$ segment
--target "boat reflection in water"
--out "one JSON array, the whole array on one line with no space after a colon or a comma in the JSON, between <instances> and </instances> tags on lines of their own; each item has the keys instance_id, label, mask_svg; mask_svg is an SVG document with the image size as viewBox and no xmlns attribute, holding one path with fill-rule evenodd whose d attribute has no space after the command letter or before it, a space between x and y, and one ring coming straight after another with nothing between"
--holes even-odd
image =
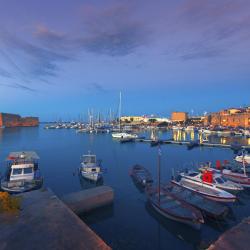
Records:
<instances>
[{"instance_id":1,"label":"boat reflection in water","mask_svg":"<svg viewBox=\"0 0 250 250\"><path fill-rule=\"evenodd\" d=\"M102 178L95 182L84 178L79 174L79 179L81 187L83 190L86 189L93 188L98 186L102 186L104 182L103 178Z\"/></svg>"},{"instance_id":2,"label":"boat reflection in water","mask_svg":"<svg viewBox=\"0 0 250 250\"><path fill-rule=\"evenodd\" d=\"M175 221L161 216L158 212L156 212L149 202L145 202L145 208L149 215L155 219L159 224L159 239L160 237L160 231L161 227L162 227L173 235L177 238L186 242L190 244L195 248L193 249L198 249L201 244L201 231L193 229L193 228L180 222Z\"/></svg>"}]
</instances>

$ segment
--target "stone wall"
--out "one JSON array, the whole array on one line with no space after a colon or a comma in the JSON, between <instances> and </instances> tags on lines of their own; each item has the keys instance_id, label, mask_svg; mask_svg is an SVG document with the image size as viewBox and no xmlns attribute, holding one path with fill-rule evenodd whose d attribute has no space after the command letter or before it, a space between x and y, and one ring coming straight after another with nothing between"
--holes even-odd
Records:
<instances>
[{"instance_id":1,"label":"stone wall","mask_svg":"<svg viewBox=\"0 0 250 250\"><path fill-rule=\"evenodd\" d=\"M37 126L39 125L39 121L38 117L23 117L23 119L20 115L14 114L4 113L0 113L0 127L16 127L33 126Z\"/></svg>"}]
</instances>

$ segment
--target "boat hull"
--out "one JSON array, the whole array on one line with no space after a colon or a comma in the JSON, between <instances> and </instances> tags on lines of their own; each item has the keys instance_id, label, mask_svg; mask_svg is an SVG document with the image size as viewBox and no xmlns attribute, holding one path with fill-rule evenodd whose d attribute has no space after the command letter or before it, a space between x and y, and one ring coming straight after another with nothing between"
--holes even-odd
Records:
<instances>
[{"instance_id":1,"label":"boat hull","mask_svg":"<svg viewBox=\"0 0 250 250\"><path fill-rule=\"evenodd\" d=\"M93 181L97 181L101 178L101 174L99 173L92 173L81 171L81 174L83 178Z\"/></svg>"},{"instance_id":2,"label":"boat hull","mask_svg":"<svg viewBox=\"0 0 250 250\"><path fill-rule=\"evenodd\" d=\"M233 195L229 197L221 197L210 194L200 191L199 190L177 182L173 181L171 182L173 183L187 189L192 191L198 194L202 195L207 198L214 201L229 203L237 201L236 200L236 196L233 196Z\"/></svg>"},{"instance_id":3,"label":"boat hull","mask_svg":"<svg viewBox=\"0 0 250 250\"><path fill-rule=\"evenodd\" d=\"M151 201L151 204L152 206L158 213L167 218L178 222L183 223L190 226L195 229L198 230L200 229L201 225L200 223L194 221L181 218L182 217L175 216L169 213L167 213L163 210L155 203Z\"/></svg>"},{"instance_id":4,"label":"boat hull","mask_svg":"<svg viewBox=\"0 0 250 250\"><path fill-rule=\"evenodd\" d=\"M1 181L1 190L7 192L11 194L15 194L27 192L40 189L41 188L43 184L43 180L42 179L34 182L26 182L22 185L10 186L8 185L12 182Z\"/></svg>"}]
</instances>

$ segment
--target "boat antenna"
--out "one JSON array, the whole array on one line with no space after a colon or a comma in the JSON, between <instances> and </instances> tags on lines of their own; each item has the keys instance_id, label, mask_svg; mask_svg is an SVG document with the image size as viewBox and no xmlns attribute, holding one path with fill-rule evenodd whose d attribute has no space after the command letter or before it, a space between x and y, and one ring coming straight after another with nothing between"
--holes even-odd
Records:
<instances>
[{"instance_id":1,"label":"boat antenna","mask_svg":"<svg viewBox=\"0 0 250 250\"><path fill-rule=\"evenodd\" d=\"M158 203L160 206L160 187L161 175L160 177L161 173L160 171L161 159L161 148L159 144L158 149Z\"/></svg>"}]
</instances>

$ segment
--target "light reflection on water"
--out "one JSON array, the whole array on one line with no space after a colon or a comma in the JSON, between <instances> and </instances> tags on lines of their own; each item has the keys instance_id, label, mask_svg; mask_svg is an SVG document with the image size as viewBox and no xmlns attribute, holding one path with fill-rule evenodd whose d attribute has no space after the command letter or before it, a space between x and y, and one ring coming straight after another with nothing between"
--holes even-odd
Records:
<instances>
[{"instance_id":1,"label":"light reflection on water","mask_svg":"<svg viewBox=\"0 0 250 250\"><path fill-rule=\"evenodd\" d=\"M213 221L202 226L201 232L194 232L189 227L163 218L147 205L145 193L136 187L128 174L130 167L137 163L147 167L156 181L157 174L157 148L152 147L147 143L128 143L122 144L112 139L110 134L76 134L74 130L45 130L41 128L20 128L18 129L4 129L0 141L0 151L1 173L3 169L2 163L10 151L34 150L39 154L41 167L45 180L45 185L51 188L59 197L66 193L77 191L96 186L91 183L81 180L76 173L80 163L80 156L89 150L97 154L97 158L102 160L102 165L106 169L103 180L104 184L113 187L115 194L115 201L111 208L102 209L82 216L83 220L114 249L195 249L216 239L223 231L239 222L244 216L249 216L250 206L250 196L246 191L240 195L240 202L231 205L231 214L225 224ZM225 148L213 148L199 147L188 151L186 145L162 145L162 183L171 180L172 170L178 171L190 165L198 167L198 163L210 161L214 163L218 159L222 160L227 159L231 160L234 156L233 150ZM168 139L172 138L180 140L200 139L199 134L190 132L179 131L159 131L160 139ZM210 142L219 143L224 138L228 144L234 142L236 138L208 137ZM142 134L149 137L150 131ZM245 139L237 137L238 142Z\"/></svg>"}]
</instances>

